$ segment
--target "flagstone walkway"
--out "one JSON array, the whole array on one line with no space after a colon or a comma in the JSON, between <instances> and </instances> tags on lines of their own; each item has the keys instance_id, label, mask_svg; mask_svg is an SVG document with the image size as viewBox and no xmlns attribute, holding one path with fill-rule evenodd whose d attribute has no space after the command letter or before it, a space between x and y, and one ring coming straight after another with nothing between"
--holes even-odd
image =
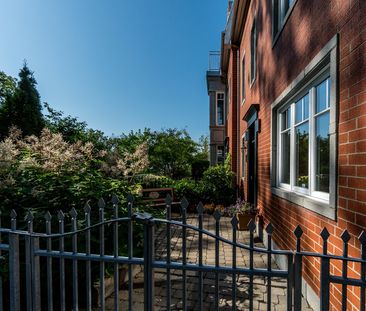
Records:
<instances>
[{"instance_id":1,"label":"flagstone walkway","mask_svg":"<svg viewBox=\"0 0 366 311\"><path fill-rule=\"evenodd\" d=\"M271 310L287 310L287 284L285 279L272 278ZM219 306L220 310L232 310L232 275L219 274ZM166 270L155 269L155 310L166 310ZM182 310L182 272L177 270L171 270L171 310ZM215 280L215 273L203 273L203 294L204 310L214 310ZM267 310L267 281L262 277L254 277L254 310ZM187 271L187 310L198 310L198 281L197 272ZM249 278L245 276L238 276L237 281L237 310L248 310L249 306L248 292L249 284ZM172 261L182 262L182 229L172 226L171 243L172 250L171 257ZM198 264L198 232L187 229L187 262ZM134 299L133 310L143 310L143 269L138 267L139 271L134 280ZM215 239L203 235L203 264L215 265ZM156 234L156 259L165 260L167 251L166 244L166 227L160 227ZM232 245L220 243L220 266L232 266ZM230 218L222 217L220 224L220 234L223 238L232 239L232 230ZM249 267L249 251L237 248L237 267ZM254 268L267 268L267 258L265 254L254 253ZM204 229L214 232L215 228L215 222L213 216L204 214ZM237 242L249 244L249 231L238 231ZM121 289L120 293L121 301L121 310L127 310L127 291ZM197 217L192 215L187 220L188 224L198 226ZM113 296L106 300L106 308L113 310ZM302 311L312 310L304 299ZM262 243L256 241L255 246L263 247ZM272 269L278 268L272 259Z\"/></svg>"}]
</instances>

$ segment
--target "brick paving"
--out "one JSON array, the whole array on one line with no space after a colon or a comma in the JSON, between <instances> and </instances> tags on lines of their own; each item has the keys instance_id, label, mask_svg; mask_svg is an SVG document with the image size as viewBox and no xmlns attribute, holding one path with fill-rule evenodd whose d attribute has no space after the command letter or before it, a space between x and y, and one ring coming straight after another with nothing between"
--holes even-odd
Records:
<instances>
[{"instance_id":1,"label":"brick paving","mask_svg":"<svg viewBox=\"0 0 366 311\"><path fill-rule=\"evenodd\" d=\"M271 310L287 310L287 284L285 279L272 278ZM219 304L219 310L232 310L232 275L219 274L219 291L220 295ZM155 269L155 310L166 310L166 270ZM182 271L171 270L171 310L182 310ZM262 277L254 277L254 297L253 302L254 310L267 310L267 280ZM208 272L203 274L203 294L204 310L214 310L215 280L215 273ZM198 281L197 272L187 271L187 310L198 310ZM245 276L237 276L237 310L247 310L249 306L248 292L249 284L249 278ZM182 235L181 228L172 226L171 233L171 259L178 262L182 262ZM143 267L137 267L138 271L134 280L134 299L133 310L143 310ZM187 262L198 264L198 232L187 229ZM203 264L215 265L215 242L213 238L203 235ZM166 234L165 227L160 227L156 233L156 259L165 260L167 251L166 244ZM221 266L232 267L232 245L220 242L220 253L219 258ZM232 230L230 218L222 217L220 224L220 236L227 239L232 240ZM237 258L236 263L238 267L249 267L249 251L237 248ZM254 268L267 268L267 255L254 252ZM204 229L214 232L215 224L213 216L204 214ZM237 242L249 244L249 231L238 231ZM121 310L127 310L127 291L120 290ZM188 224L198 226L197 217L192 215L187 220ZM113 309L113 296L106 300L106 309ZM312 310L303 298L303 311ZM255 240L255 246L264 247L261 242ZM272 259L272 269L278 268Z\"/></svg>"}]
</instances>

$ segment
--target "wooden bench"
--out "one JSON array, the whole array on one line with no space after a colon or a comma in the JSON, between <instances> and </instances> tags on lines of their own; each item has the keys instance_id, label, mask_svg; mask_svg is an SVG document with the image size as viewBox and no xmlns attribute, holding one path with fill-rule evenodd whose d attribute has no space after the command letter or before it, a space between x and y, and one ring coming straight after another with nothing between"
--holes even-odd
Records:
<instances>
[{"instance_id":1,"label":"wooden bench","mask_svg":"<svg viewBox=\"0 0 366 311\"><path fill-rule=\"evenodd\" d=\"M180 203L181 202L175 201L174 192L174 188L148 188L142 190L142 196L143 202L144 202L150 206L155 207L165 207L166 205L165 201L166 197L169 193L172 199L172 216L175 217L177 213L181 216Z\"/></svg>"}]
</instances>

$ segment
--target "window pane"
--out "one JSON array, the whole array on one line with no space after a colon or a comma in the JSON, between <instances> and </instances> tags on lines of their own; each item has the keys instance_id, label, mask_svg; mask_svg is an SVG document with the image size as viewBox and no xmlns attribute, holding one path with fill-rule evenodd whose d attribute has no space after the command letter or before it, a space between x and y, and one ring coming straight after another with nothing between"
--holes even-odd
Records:
<instances>
[{"instance_id":1,"label":"window pane","mask_svg":"<svg viewBox=\"0 0 366 311\"><path fill-rule=\"evenodd\" d=\"M295 108L295 123L298 123L302 121L302 99L300 99L297 103L296 101Z\"/></svg>"},{"instance_id":2,"label":"window pane","mask_svg":"<svg viewBox=\"0 0 366 311\"><path fill-rule=\"evenodd\" d=\"M290 107L287 109L282 113L281 122L282 123L281 128L282 131L287 129L290 128L291 124L291 114Z\"/></svg>"},{"instance_id":3,"label":"window pane","mask_svg":"<svg viewBox=\"0 0 366 311\"><path fill-rule=\"evenodd\" d=\"M245 92L245 58L243 58L242 63L242 81L241 79L242 83L242 100L244 100L246 95Z\"/></svg>"},{"instance_id":4,"label":"window pane","mask_svg":"<svg viewBox=\"0 0 366 311\"><path fill-rule=\"evenodd\" d=\"M324 192L329 193L329 123L330 121L329 116L329 112L328 112L321 115L316 118L316 173L315 190Z\"/></svg>"},{"instance_id":5,"label":"window pane","mask_svg":"<svg viewBox=\"0 0 366 311\"><path fill-rule=\"evenodd\" d=\"M296 181L296 186L304 188L308 188L309 172L308 173L309 145L309 126L308 122L307 122L297 127L296 128L296 176L295 183Z\"/></svg>"},{"instance_id":6,"label":"window pane","mask_svg":"<svg viewBox=\"0 0 366 311\"><path fill-rule=\"evenodd\" d=\"M217 124L219 125L223 125L224 123L224 101L220 99L217 102Z\"/></svg>"},{"instance_id":7,"label":"window pane","mask_svg":"<svg viewBox=\"0 0 366 311\"><path fill-rule=\"evenodd\" d=\"M328 79L324 81L316 87L316 113L320 112L326 109L327 109L328 105L327 90L327 81L330 79Z\"/></svg>"},{"instance_id":8,"label":"window pane","mask_svg":"<svg viewBox=\"0 0 366 311\"><path fill-rule=\"evenodd\" d=\"M289 130L288 132L281 134L281 181L279 182L283 183L290 184L290 147L291 135Z\"/></svg>"},{"instance_id":9,"label":"window pane","mask_svg":"<svg viewBox=\"0 0 366 311\"><path fill-rule=\"evenodd\" d=\"M307 94L303 99L303 110L304 108L303 112L304 114L303 116L304 120L308 118L309 118L309 95Z\"/></svg>"},{"instance_id":10,"label":"window pane","mask_svg":"<svg viewBox=\"0 0 366 311\"><path fill-rule=\"evenodd\" d=\"M306 95L298 101L296 102L295 107L295 122L296 124L301 122L302 121L306 120L309 116L309 96L308 94Z\"/></svg>"}]
</instances>

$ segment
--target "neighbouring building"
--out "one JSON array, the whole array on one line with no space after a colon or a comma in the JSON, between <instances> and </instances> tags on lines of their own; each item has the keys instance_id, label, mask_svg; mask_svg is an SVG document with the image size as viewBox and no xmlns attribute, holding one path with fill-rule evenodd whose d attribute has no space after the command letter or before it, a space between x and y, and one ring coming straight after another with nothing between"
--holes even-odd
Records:
<instances>
[{"instance_id":1,"label":"neighbouring building","mask_svg":"<svg viewBox=\"0 0 366 311\"><path fill-rule=\"evenodd\" d=\"M321 252L319 233L324 226L331 232L328 248L332 254L342 254L342 241L339 237L346 228L351 234L349 255L359 256L359 243L357 237L366 226L366 0L237 0L229 2L229 12L226 28L222 34L220 68L214 74L208 71L207 78L210 101L210 114L211 142L214 150L223 143L225 154L231 153L231 166L242 196L258 208L260 215L260 228L271 222L276 228L273 238L277 248L294 249L295 241L292 232L299 223L304 230L304 242L303 247L311 251ZM319 310L319 264L317 260L307 259L303 273L305 287L303 291L314 308ZM333 309L340 310L341 291L339 286L332 286L330 295ZM349 309L358 310L359 292L356 288L348 288ZM218 125L213 119L221 121L224 130L224 139L213 134ZM224 121L217 113L218 100L224 98ZM341 273L341 267L333 264L330 268ZM349 272L358 275L360 271L354 266Z\"/></svg>"},{"instance_id":2,"label":"neighbouring building","mask_svg":"<svg viewBox=\"0 0 366 311\"><path fill-rule=\"evenodd\" d=\"M209 68L206 74L207 86L209 98L209 109L210 147L210 164L215 165L224 162L225 146L225 124L226 126L225 106L226 100L225 95L226 85L221 81L220 68L220 52L210 52L209 57Z\"/></svg>"}]
</instances>

